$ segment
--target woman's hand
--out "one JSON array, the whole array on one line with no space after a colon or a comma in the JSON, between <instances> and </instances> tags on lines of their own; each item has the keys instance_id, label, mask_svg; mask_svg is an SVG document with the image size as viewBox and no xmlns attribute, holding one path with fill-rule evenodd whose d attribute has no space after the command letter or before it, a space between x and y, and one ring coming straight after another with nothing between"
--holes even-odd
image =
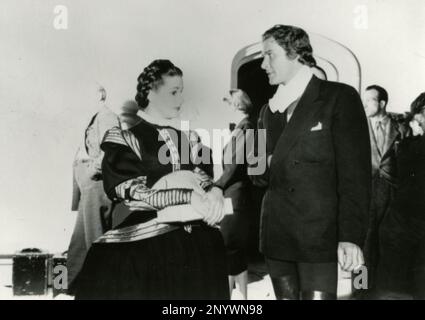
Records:
<instances>
[{"instance_id":1,"label":"woman's hand","mask_svg":"<svg viewBox=\"0 0 425 320\"><path fill-rule=\"evenodd\" d=\"M223 219L224 215L224 201L223 192L220 188L214 187L209 191L209 192L204 195L204 199L209 203L209 214L207 219L204 220L208 223L208 224L212 226L218 223Z\"/></svg>"},{"instance_id":2,"label":"woman's hand","mask_svg":"<svg viewBox=\"0 0 425 320\"><path fill-rule=\"evenodd\" d=\"M207 222L207 220L209 217L209 203L204 198L205 196L200 194L200 193L194 191L192 192L191 201L191 205L195 211L199 213L203 218L203 220Z\"/></svg>"}]
</instances>

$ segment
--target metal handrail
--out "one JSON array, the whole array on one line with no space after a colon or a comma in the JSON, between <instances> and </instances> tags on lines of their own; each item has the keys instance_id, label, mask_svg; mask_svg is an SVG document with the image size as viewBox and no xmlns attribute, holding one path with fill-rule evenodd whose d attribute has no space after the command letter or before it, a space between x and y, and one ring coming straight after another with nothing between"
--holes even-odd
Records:
<instances>
[{"instance_id":1,"label":"metal handrail","mask_svg":"<svg viewBox=\"0 0 425 320\"><path fill-rule=\"evenodd\" d=\"M13 259L15 255L13 254L0 254L0 260L3 259Z\"/></svg>"}]
</instances>

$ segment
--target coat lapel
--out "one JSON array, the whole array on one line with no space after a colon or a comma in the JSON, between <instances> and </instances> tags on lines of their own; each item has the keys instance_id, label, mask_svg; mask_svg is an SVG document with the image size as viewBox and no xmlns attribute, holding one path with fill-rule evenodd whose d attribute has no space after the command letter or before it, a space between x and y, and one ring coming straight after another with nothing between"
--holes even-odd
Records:
<instances>
[{"instance_id":1,"label":"coat lapel","mask_svg":"<svg viewBox=\"0 0 425 320\"><path fill-rule=\"evenodd\" d=\"M377 153L380 158L381 156L381 151L379 150L375 134L374 130L372 126L372 122L371 122L370 118L367 118L368 122L370 137L371 142L371 146L372 152Z\"/></svg>"},{"instance_id":2,"label":"coat lapel","mask_svg":"<svg viewBox=\"0 0 425 320\"><path fill-rule=\"evenodd\" d=\"M288 124L287 124L278 141L275 150L274 155L277 158L285 159L287 155L292 147L296 144L302 133L310 129L311 124L311 120L317 112L322 104L322 102L319 97L321 80L313 76L306 88L298 103Z\"/></svg>"},{"instance_id":3,"label":"coat lapel","mask_svg":"<svg viewBox=\"0 0 425 320\"><path fill-rule=\"evenodd\" d=\"M399 132L397 129L397 125L392 122L394 121L390 120L391 121L390 125L390 129L384 146L383 159L385 156L392 147L393 144L399 134Z\"/></svg>"}]
</instances>

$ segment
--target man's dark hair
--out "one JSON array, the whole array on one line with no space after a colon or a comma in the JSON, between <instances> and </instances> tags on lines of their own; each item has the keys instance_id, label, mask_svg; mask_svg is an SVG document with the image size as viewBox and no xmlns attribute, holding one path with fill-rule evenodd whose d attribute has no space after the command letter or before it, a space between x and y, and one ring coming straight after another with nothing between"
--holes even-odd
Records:
<instances>
[{"instance_id":1,"label":"man's dark hair","mask_svg":"<svg viewBox=\"0 0 425 320\"><path fill-rule=\"evenodd\" d=\"M286 51L288 58L293 59L298 55L299 57L299 62L310 67L316 66L316 61L313 56L313 50L309 38L308 34L302 29L294 26L284 25L276 25L264 33L262 37L263 41L272 38Z\"/></svg>"},{"instance_id":2,"label":"man's dark hair","mask_svg":"<svg viewBox=\"0 0 425 320\"><path fill-rule=\"evenodd\" d=\"M378 85L371 85L366 88L366 91L371 90L376 90L378 93L378 101L384 101L386 106L388 102L388 92L382 87Z\"/></svg>"}]
</instances>

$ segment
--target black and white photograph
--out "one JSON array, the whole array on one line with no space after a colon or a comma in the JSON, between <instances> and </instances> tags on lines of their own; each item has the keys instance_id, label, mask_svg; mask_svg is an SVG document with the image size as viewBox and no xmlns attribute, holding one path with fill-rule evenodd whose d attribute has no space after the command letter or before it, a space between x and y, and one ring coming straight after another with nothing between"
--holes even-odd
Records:
<instances>
[{"instance_id":1,"label":"black and white photograph","mask_svg":"<svg viewBox=\"0 0 425 320\"><path fill-rule=\"evenodd\" d=\"M245 314L261 316L263 302L277 300L425 300L425 0L180 0L43 0L2 0L0 6L0 129L2 154L0 158L0 300L160 300L162 315ZM206 308L188 306L196 301L210 301ZM167 302L179 301L182 308Z\"/></svg>"}]
</instances>

